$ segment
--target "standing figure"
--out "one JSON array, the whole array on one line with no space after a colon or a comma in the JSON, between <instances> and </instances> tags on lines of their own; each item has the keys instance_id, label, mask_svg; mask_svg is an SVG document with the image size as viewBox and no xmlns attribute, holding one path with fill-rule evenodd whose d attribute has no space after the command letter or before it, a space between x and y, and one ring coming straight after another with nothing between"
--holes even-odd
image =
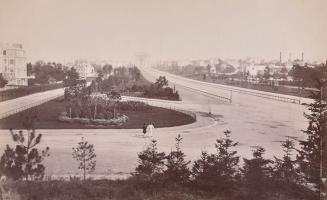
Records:
<instances>
[{"instance_id":1,"label":"standing figure","mask_svg":"<svg viewBox=\"0 0 327 200\"><path fill-rule=\"evenodd\" d=\"M147 130L147 126L144 122L142 129L143 129L143 134L145 137Z\"/></svg>"},{"instance_id":2,"label":"standing figure","mask_svg":"<svg viewBox=\"0 0 327 200\"><path fill-rule=\"evenodd\" d=\"M149 137L153 137L153 134L154 126L152 122L148 124L150 125L147 126L147 129Z\"/></svg>"}]
</instances>

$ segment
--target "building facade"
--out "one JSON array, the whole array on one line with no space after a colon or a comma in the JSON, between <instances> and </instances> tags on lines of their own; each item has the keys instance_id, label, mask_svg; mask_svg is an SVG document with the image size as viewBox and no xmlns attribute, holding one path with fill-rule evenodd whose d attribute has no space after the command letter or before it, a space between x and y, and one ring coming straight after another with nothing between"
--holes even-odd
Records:
<instances>
[{"instance_id":1,"label":"building facade","mask_svg":"<svg viewBox=\"0 0 327 200\"><path fill-rule=\"evenodd\" d=\"M26 63L26 54L24 49L23 48L22 44L0 44L0 72L3 76L8 82L7 86L8 85L17 86L27 86L28 84L27 68Z\"/></svg>"},{"instance_id":2,"label":"building facade","mask_svg":"<svg viewBox=\"0 0 327 200\"><path fill-rule=\"evenodd\" d=\"M73 66L71 67L74 67L78 73L80 78L83 79L92 78L97 77L97 74L93 66L85 60L81 60L81 59L79 60L75 60L75 62Z\"/></svg>"}]
</instances>

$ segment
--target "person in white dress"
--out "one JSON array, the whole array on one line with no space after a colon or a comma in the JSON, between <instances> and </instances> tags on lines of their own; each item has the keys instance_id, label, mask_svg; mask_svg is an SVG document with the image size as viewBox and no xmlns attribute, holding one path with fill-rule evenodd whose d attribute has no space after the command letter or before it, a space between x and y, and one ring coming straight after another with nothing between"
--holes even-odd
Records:
<instances>
[{"instance_id":1,"label":"person in white dress","mask_svg":"<svg viewBox=\"0 0 327 200\"><path fill-rule=\"evenodd\" d=\"M149 123L147 127L148 136L151 137L153 137L153 133L154 127L153 123Z\"/></svg>"}]
</instances>

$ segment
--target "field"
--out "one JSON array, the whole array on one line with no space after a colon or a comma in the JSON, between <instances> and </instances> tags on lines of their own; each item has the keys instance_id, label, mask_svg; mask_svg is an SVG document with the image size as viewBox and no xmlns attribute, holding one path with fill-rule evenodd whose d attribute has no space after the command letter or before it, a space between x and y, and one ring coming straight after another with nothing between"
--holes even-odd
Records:
<instances>
[{"instance_id":1,"label":"field","mask_svg":"<svg viewBox=\"0 0 327 200\"><path fill-rule=\"evenodd\" d=\"M23 128L22 123L21 124L23 118L30 113L36 113L37 118L36 125L36 129L95 129L93 128L102 129L137 129L142 127L143 123L147 123L152 122L155 124L155 127L168 127L188 124L195 121L191 116L172 110L157 107L153 107L149 110L143 111L117 111L120 113L125 115L129 117L129 120L124 124L120 126L100 126L84 125L71 123L67 123L58 121L58 117L61 112L65 111L65 104L61 97L38 106L10 116L6 118L0 120L0 129L7 129L11 128L15 129L19 129Z\"/></svg>"}]
</instances>

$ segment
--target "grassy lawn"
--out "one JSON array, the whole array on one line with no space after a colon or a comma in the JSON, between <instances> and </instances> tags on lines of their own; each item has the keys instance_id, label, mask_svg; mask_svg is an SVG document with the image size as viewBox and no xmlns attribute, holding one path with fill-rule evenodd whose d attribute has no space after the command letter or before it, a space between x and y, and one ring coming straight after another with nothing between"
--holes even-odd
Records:
<instances>
[{"instance_id":1,"label":"grassy lawn","mask_svg":"<svg viewBox=\"0 0 327 200\"><path fill-rule=\"evenodd\" d=\"M146 111L117 111L120 113L125 115L129 117L129 121L121 126L94 126L70 123L61 122L57 120L60 113L61 112L65 111L65 104L61 97L33 108L24 111L0 120L0 129L7 129L11 128L16 129L23 129L22 120L27 114L32 113L36 113L37 117L36 126L35 128L40 129L103 129L133 129L142 128L143 123L153 122L156 128L163 127L168 127L188 124L196 121L188 115L172 110L157 107L153 107Z\"/></svg>"},{"instance_id":2,"label":"grassy lawn","mask_svg":"<svg viewBox=\"0 0 327 200\"><path fill-rule=\"evenodd\" d=\"M28 95L49 90L61 88L63 87L63 84L61 83L54 83L56 84L51 84L39 85L23 87L12 89L1 91L0 92L0 102L3 101L5 101L17 98Z\"/></svg>"}]
</instances>

